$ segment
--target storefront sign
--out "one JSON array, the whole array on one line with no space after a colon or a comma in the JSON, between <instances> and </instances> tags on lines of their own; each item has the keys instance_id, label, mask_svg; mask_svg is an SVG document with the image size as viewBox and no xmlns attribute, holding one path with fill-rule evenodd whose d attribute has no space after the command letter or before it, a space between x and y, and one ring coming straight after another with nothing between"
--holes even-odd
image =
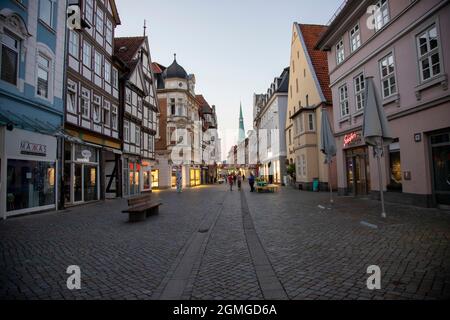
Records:
<instances>
[{"instance_id":1,"label":"storefront sign","mask_svg":"<svg viewBox=\"0 0 450 320\"><path fill-rule=\"evenodd\" d=\"M81 153L84 158L88 160L92 157L92 155L91 151L87 150L83 150Z\"/></svg>"},{"instance_id":2,"label":"storefront sign","mask_svg":"<svg viewBox=\"0 0 450 320\"><path fill-rule=\"evenodd\" d=\"M46 157L47 155L47 146L42 144L32 143L31 143L27 141L21 141L20 144L20 153L23 155L29 155L42 157Z\"/></svg>"},{"instance_id":3,"label":"storefront sign","mask_svg":"<svg viewBox=\"0 0 450 320\"><path fill-rule=\"evenodd\" d=\"M361 134L362 133L354 132L344 136L344 148L347 147L361 144Z\"/></svg>"}]
</instances>

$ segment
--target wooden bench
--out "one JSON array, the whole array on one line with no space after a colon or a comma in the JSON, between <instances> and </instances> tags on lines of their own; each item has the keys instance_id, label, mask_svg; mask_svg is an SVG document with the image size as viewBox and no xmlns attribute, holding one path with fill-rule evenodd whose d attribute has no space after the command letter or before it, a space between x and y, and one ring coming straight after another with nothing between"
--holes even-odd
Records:
<instances>
[{"instance_id":1,"label":"wooden bench","mask_svg":"<svg viewBox=\"0 0 450 320\"><path fill-rule=\"evenodd\" d=\"M147 217L151 215L155 215L159 213L159 208L162 204L161 202L153 201L151 199L151 194L144 195L128 199L128 209L123 211L123 213L129 213L129 222L138 222L145 221Z\"/></svg>"}]
</instances>

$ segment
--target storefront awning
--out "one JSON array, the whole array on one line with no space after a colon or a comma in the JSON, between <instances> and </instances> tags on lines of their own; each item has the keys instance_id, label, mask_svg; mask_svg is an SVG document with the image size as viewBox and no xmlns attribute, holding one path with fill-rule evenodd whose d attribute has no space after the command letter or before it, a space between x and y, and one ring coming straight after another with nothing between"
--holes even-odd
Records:
<instances>
[{"instance_id":1,"label":"storefront awning","mask_svg":"<svg viewBox=\"0 0 450 320\"><path fill-rule=\"evenodd\" d=\"M46 121L42 121L38 119L30 117L24 114L15 113L8 110L0 110L0 124L7 125L11 125L18 128L30 131L34 131L43 134L47 135L58 136L58 133L61 128L54 125Z\"/></svg>"}]
</instances>

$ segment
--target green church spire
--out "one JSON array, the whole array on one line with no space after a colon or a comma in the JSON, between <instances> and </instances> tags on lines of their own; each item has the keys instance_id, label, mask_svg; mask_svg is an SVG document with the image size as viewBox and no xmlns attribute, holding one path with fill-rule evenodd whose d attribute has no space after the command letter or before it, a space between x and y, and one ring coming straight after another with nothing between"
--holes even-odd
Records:
<instances>
[{"instance_id":1,"label":"green church spire","mask_svg":"<svg viewBox=\"0 0 450 320\"><path fill-rule=\"evenodd\" d=\"M239 127L239 143L245 140L245 132L244 121L242 107L242 102L240 105L240 110Z\"/></svg>"}]
</instances>

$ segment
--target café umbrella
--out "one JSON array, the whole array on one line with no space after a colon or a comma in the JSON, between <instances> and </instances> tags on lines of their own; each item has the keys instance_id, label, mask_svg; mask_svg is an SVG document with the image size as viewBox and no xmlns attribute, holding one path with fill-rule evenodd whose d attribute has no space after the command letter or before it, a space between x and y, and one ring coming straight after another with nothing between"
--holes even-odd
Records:
<instances>
[{"instance_id":1,"label":"caf\u00e9 umbrella","mask_svg":"<svg viewBox=\"0 0 450 320\"><path fill-rule=\"evenodd\" d=\"M333 203L333 196L331 180L331 168L332 158L336 155L337 151L336 143L326 109L323 108L322 111L321 135L321 152L325 154L325 163L328 164L328 170L330 193L330 202Z\"/></svg>"},{"instance_id":2,"label":"caf\u00e9 umbrella","mask_svg":"<svg viewBox=\"0 0 450 320\"><path fill-rule=\"evenodd\" d=\"M380 196L382 205L382 217L386 218L385 206L382 182L381 161L384 147L392 143L393 139L388 126L388 121L374 85L373 77L367 77L365 82L366 86L365 91L364 117L363 124L363 136L367 145L372 146L374 150L374 155L377 160Z\"/></svg>"}]
</instances>

